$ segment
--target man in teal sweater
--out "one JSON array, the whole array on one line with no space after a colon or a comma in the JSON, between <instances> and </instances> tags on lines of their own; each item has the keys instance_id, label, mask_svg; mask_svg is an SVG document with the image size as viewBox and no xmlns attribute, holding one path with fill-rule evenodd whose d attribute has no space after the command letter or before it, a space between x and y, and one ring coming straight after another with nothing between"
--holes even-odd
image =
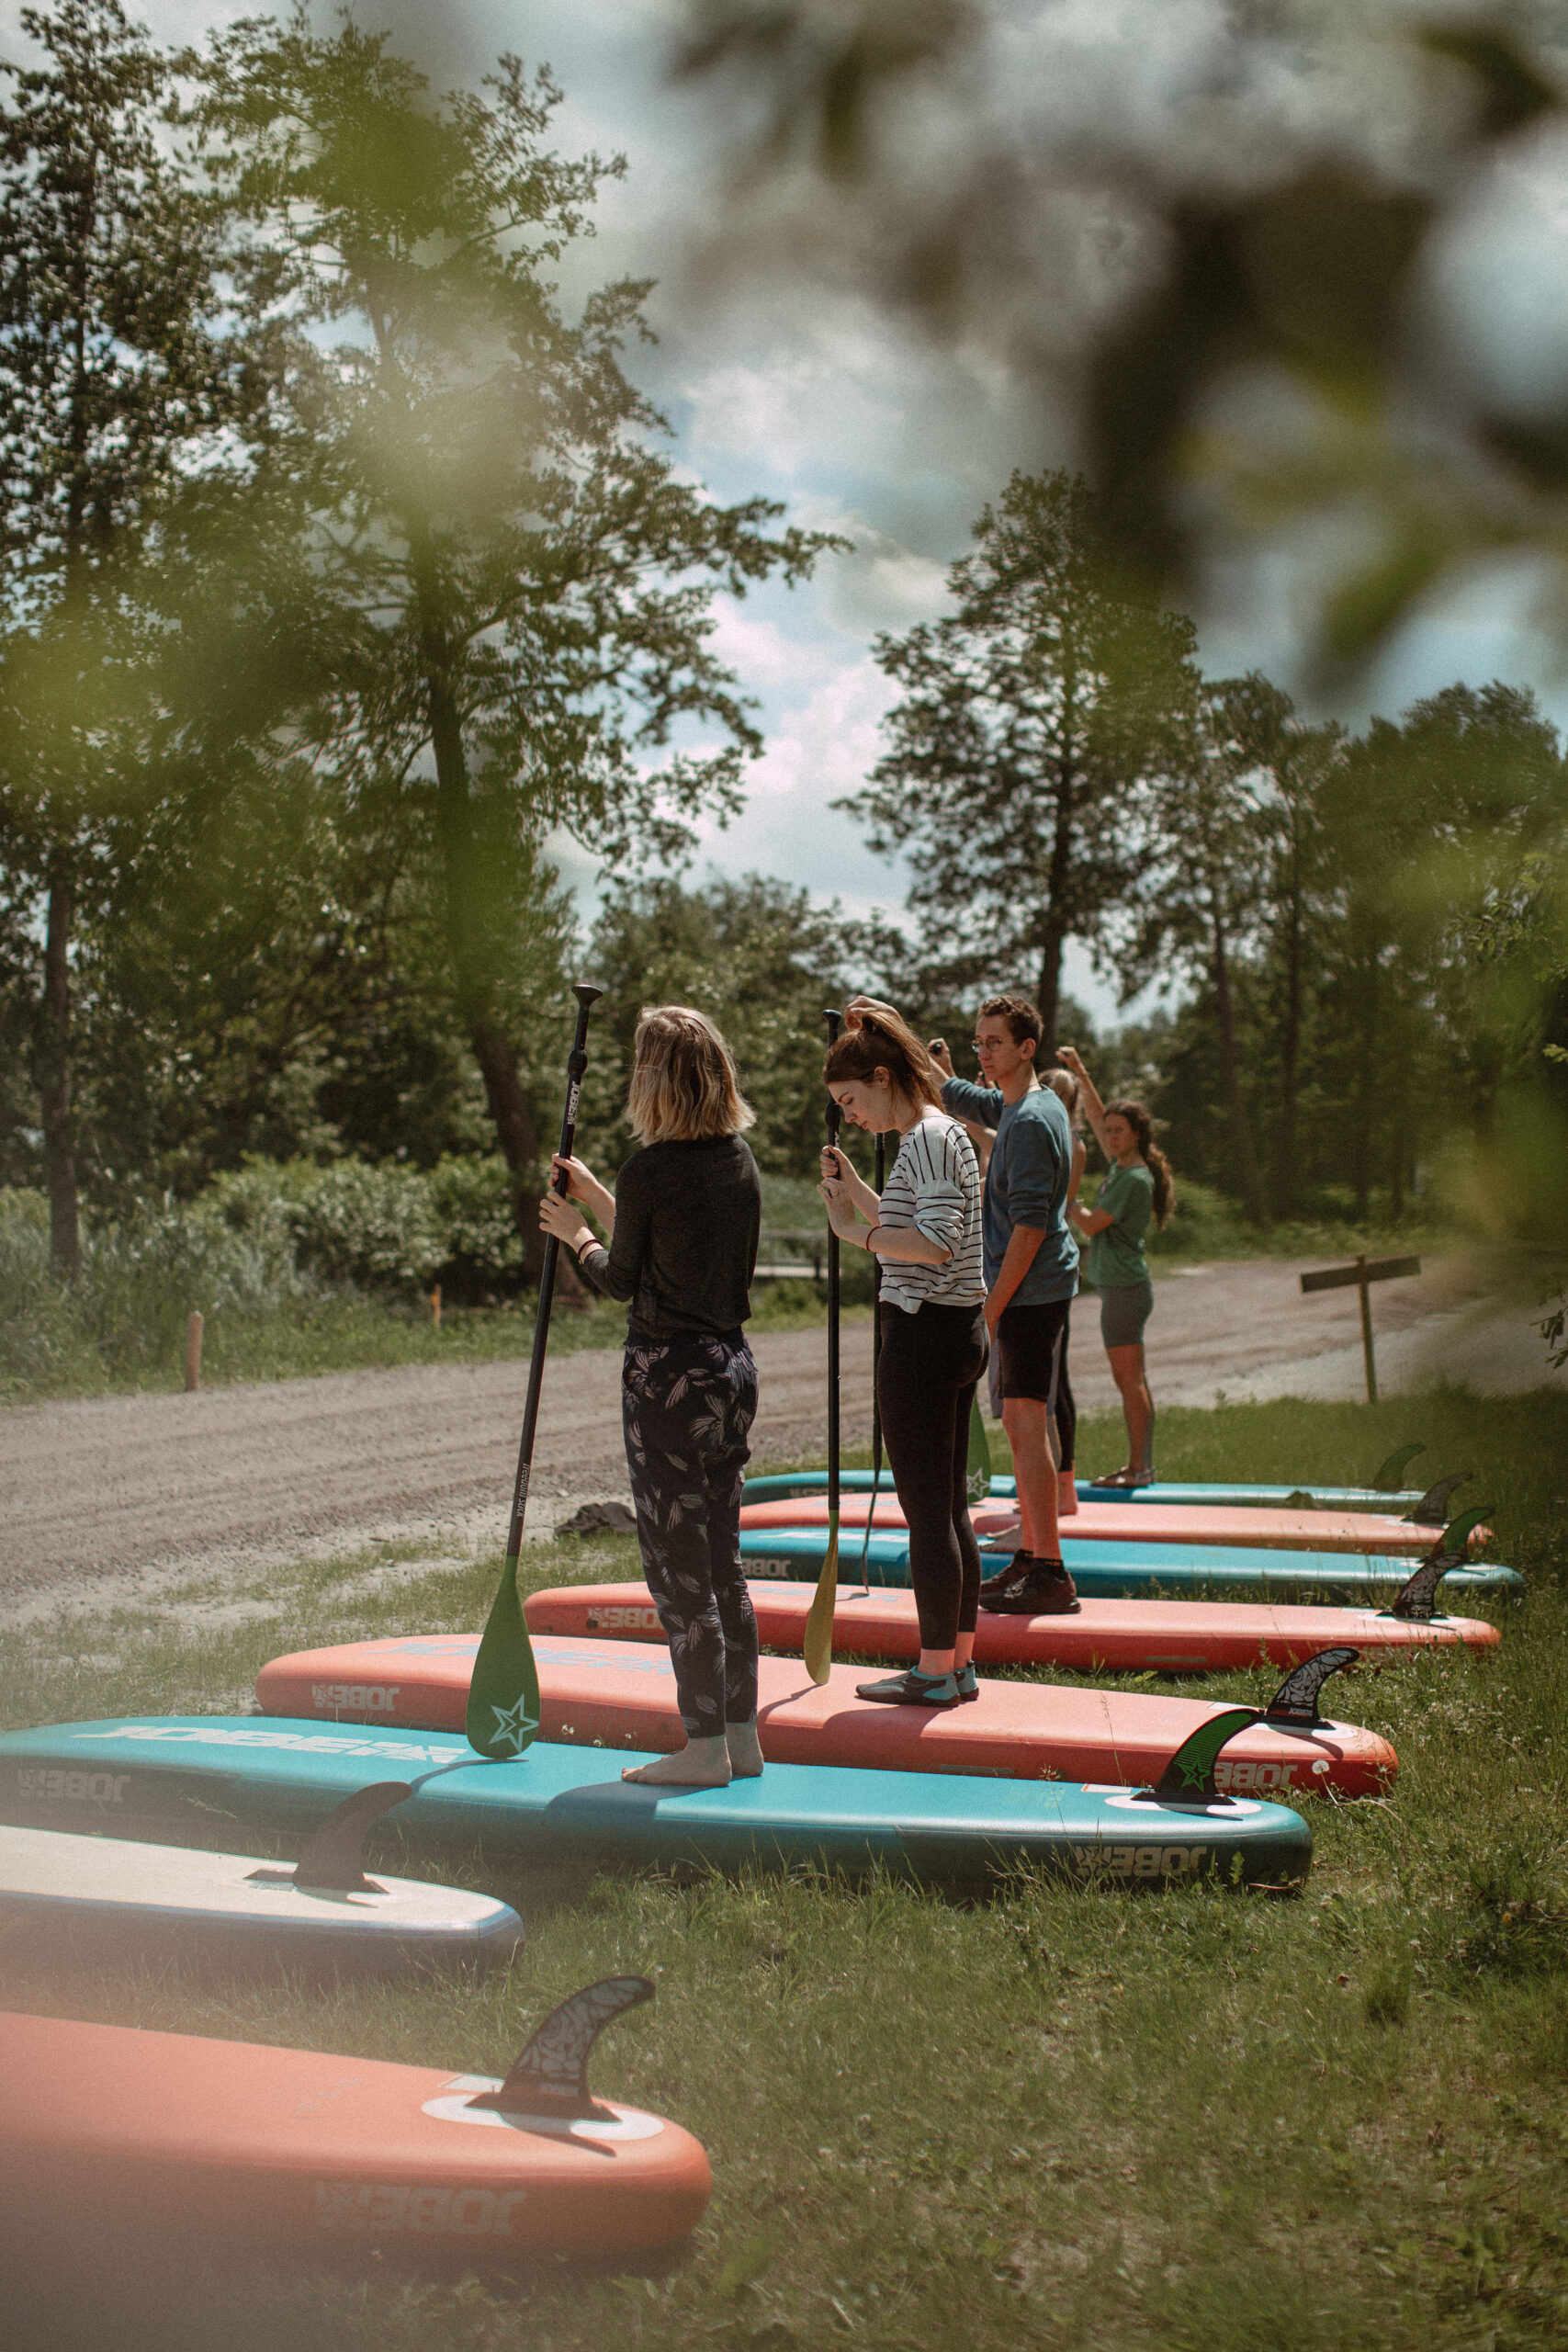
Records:
<instances>
[{"instance_id":1,"label":"man in teal sweater","mask_svg":"<svg viewBox=\"0 0 1568 2352\"><path fill-rule=\"evenodd\" d=\"M984 1001L976 1019L975 1045L985 1082L976 1086L956 1079L944 1040L931 1040L931 1051L944 1071L943 1105L952 1116L996 1131L982 1199L987 1329L1000 1354L1003 1422L1013 1455L1023 1544L1006 1570L981 1587L982 1606L1009 1613L1069 1613L1078 1609L1073 1581L1061 1562L1057 1512L1058 1487L1048 1431L1049 1408L1072 1299L1078 1286L1078 1255L1065 1216L1072 1159L1072 1135L1065 1105L1035 1075L1035 1063L1043 1026L1038 1009L1022 998L998 995Z\"/></svg>"}]
</instances>

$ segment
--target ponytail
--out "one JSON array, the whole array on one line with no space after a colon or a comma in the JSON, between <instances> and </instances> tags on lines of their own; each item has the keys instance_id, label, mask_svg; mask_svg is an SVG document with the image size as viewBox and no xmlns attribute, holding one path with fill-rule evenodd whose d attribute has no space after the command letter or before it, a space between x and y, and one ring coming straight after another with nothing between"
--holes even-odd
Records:
<instances>
[{"instance_id":1,"label":"ponytail","mask_svg":"<svg viewBox=\"0 0 1568 2352\"><path fill-rule=\"evenodd\" d=\"M1168 1159L1154 1141L1152 1117L1141 1102L1122 1099L1105 1104L1106 1115L1116 1114L1126 1120L1136 1135L1139 1152L1153 1179L1153 1215L1156 1227L1163 1230L1176 1206L1176 1194L1173 1174Z\"/></svg>"},{"instance_id":2,"label":"ponytail","mask_svg":"<svg viewBox=\"0 0 1568 2352\"><path fill-rule=\"evenodd\" d=\"M898 1015L890 1012L886 1014L859 1013L859 1026L841 1035L829 1048L824 1066L824 1079L828 1084L873 1080L878 1069L884 1069L894 1090L912 1103L941 1106L943 1074L934 1058Z\"/></svg>"}]
</instances>

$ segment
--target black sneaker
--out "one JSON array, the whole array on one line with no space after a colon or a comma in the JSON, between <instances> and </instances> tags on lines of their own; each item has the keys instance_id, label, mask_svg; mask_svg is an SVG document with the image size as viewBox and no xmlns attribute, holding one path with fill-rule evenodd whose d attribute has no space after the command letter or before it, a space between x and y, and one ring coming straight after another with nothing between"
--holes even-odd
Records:
<instances>
[{"instance_id":1,"label":"black sneaker","mask_svg":"<svg viewBox=\"0 0 1568 2352\"><path fill-rule=\"evenodd\" d=\"M979 1588L979 1600L981 1607L989 1607L998 1596L1012 1588L1021 1575L1034 1565L1034 1555L1022 1549L1014 1553L1005 1567L991 1577L983 1580Z\"/></svg>"},{"instance_id":2,"label":"black sneaker","mask_svg":"<svg viewBox=\"0 0 1568 2352\"><path fill-rule=\"evenodd\" d=\"M911 1669L882 1680L857 1686L857 1696L863 1700L885 1703L949 1710L962 1702L953 1673L933 1678Z\"/></svg>"},{"instance_id":3,"label":"black sneaker","mask_svg":"<svg viewBox=\"0 0 1568 2352\"><path fill-rule=\"evenodd\" d=\"M1029 1615L1077 1613L1080 1606L1070 1573L1058 1562L1048 1562L1021 1554L1007 1575L990 1580L990 1587L981 1586L981 1606L996 1613Z\"/></svg>"}]
</instances>

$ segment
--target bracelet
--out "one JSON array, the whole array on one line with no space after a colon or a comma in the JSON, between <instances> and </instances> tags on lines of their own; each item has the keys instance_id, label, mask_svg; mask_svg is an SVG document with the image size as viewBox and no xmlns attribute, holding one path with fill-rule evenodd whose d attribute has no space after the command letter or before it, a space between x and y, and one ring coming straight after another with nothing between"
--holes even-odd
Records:
<instances>
[{"instance_id":1,"label":"bracelet","mask_svg":"<svg viewBox=\"0 0 1568 2352\"><path fill-rule=\"evenodd\" d=\"M584 1259L587 1251L604 1246L591 1236L589 1240L573 1252L575 1261L581 1270L584 1270Z\"/></svg>"},{"instance_id":2,"label":"bracelet","mask_svg":"<svg viewBox=\"0 0 1568 2352\"><path fill-rule=\"evenodd\" d=\"M868 1228L863 1245L869 1254L873 1254L871 1250L872 1237L882 1229L880 1221Z\"/></svg>"}]
</instances>

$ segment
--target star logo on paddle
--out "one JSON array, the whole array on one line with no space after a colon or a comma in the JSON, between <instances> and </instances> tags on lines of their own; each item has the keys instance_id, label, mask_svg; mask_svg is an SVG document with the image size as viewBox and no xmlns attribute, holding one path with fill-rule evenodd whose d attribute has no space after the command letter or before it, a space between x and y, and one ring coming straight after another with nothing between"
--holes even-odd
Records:
<instances>
[{"instance_id":1,"label":"star logo on paddle","mask_svg":"<svg viewBox=\"0 0 1568 2352\"><path fill-rule=\"evenodd\" d=\"M1189 1759L1181 1765L1182 1786L1203 1792L1207 1776L1204 1761L1200 1758Z\"/></svg>"},{"instance_id":2,"label":"star logo on paddle","mask_svg":"<svg viewBox=\"0 0 1568 2352\"><path fill-rule=\"evenodd\" d=\"M495 1718L495 1727L491 1735L491 1743L497 1747L510 1744L513 1757L521 1757L537 1726L536 1720L526 1714L525 1698L520 1699L511 1707L492 1705L491 1712Z\"/></svg>"}]
</instances>

